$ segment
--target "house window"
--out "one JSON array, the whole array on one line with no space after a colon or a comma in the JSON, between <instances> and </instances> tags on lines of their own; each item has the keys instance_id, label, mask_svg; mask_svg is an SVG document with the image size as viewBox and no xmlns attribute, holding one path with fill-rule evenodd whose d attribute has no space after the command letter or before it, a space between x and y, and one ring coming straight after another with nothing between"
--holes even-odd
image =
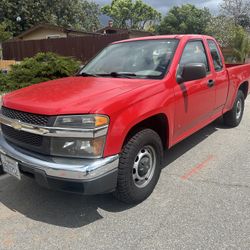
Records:
<instances>
[{"instance_id":1,"label":"house window","mask_svg":"<svg viewBox=\"0 0 250 250\"><path fill-rule=\"evenodd\" d=\"M61 38L61 36L59 35L48 35L47 34L46 39L50 39Z\"/></svg>"}]
</instances>

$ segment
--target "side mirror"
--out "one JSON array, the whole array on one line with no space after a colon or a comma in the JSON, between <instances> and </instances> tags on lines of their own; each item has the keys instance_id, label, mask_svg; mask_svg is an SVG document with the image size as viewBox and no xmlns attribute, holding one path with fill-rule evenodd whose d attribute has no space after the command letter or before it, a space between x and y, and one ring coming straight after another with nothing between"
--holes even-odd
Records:
<instances>
[{"instance_id":1,"label":"side mirror","mask_svg":"<svg viewBox=\"0 0 250 250\"><path fill-rule=\"evenodd\" d=\"M200 63L192 63L184 65L182 71L181 75L177 75L177 82L180 83L187 82L189 81L201 79L206 77L206 68L204 64Z\"/></svg>"}]
</instances>

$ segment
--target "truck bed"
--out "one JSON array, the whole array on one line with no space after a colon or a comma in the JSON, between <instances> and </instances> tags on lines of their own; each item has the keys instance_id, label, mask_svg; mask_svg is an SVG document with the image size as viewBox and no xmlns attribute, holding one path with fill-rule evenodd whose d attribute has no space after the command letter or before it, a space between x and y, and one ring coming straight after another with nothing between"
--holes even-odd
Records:
<instances>
[{"instance_id":1,"label":"truck bed","mask_svg":"<svg viewBox=\"0 0 250 250\"><path fill-rule=\"evenodd\" d=\"M226 64L227 72L228 72L229 86L228 93L227 102L225 106L225 110L230 110L232 107L234 99L235 101L235 96L237 92L234 90L238 89L239 85L245 82L250 82L250 64ZM250 92L250 88L248 88L248 95Z\"/></svg>"}]
</instances>

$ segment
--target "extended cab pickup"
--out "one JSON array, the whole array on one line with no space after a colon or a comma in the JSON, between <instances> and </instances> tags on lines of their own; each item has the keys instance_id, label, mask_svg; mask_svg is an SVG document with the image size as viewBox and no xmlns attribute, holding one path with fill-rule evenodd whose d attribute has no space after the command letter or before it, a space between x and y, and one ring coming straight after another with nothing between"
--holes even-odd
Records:
<instances>
[{"instance_id":1,"label":"extended cab pickup","mask_svg":"<svg viewBox=\"0 0 250 250\"><path fill-rule=\"evenodd\" d=\"M250 65L225 65L223 56L217 43L212 37L197 35L174 35L149 37L120 41L110 45L102 51L75 76L41 83L4 95L0 115L1 131L0 138L0 148L1 160L4 171L20 179L25 175L34 178L38 184L46 187L85 194L93 194L111 192L120 200L129 203L139 203L150 195L158 181L163 163L163 150L171 147L216 119L222 116L225 124L231 127L239 126L244 110L244 102L249 92L250 74Z\"/></svg>"}]
</instances>

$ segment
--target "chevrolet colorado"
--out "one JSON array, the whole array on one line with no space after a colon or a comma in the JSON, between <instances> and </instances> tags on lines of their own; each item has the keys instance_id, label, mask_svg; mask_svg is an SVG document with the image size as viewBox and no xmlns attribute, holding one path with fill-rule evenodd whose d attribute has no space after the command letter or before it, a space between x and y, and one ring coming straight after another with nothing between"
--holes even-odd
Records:
<instances>
[{"instance_id":1,"label":"chevrolet colorado","mask_svg":"<svg viewBox=\"0 0 250 250\"><path fill-rule=\"evenodd\" d=\"M243 116L244 102L249 93L250 73L250 65L225 65L222 53L214 38L200 35L171 35L140 38L115 42L103 50L74 76L33 85L7 94L3 97L0 115L1 130L0 137L0 149L1 161L4 171L21 180L25 175L34 178L38 184L54 189L85 194L94 194L111 192L120 200L129 203L137 203L146 199L152 192L160 176L164 151L223 115L224 124L233 127L239 125Z\"/></svg>"}]
</instances>

